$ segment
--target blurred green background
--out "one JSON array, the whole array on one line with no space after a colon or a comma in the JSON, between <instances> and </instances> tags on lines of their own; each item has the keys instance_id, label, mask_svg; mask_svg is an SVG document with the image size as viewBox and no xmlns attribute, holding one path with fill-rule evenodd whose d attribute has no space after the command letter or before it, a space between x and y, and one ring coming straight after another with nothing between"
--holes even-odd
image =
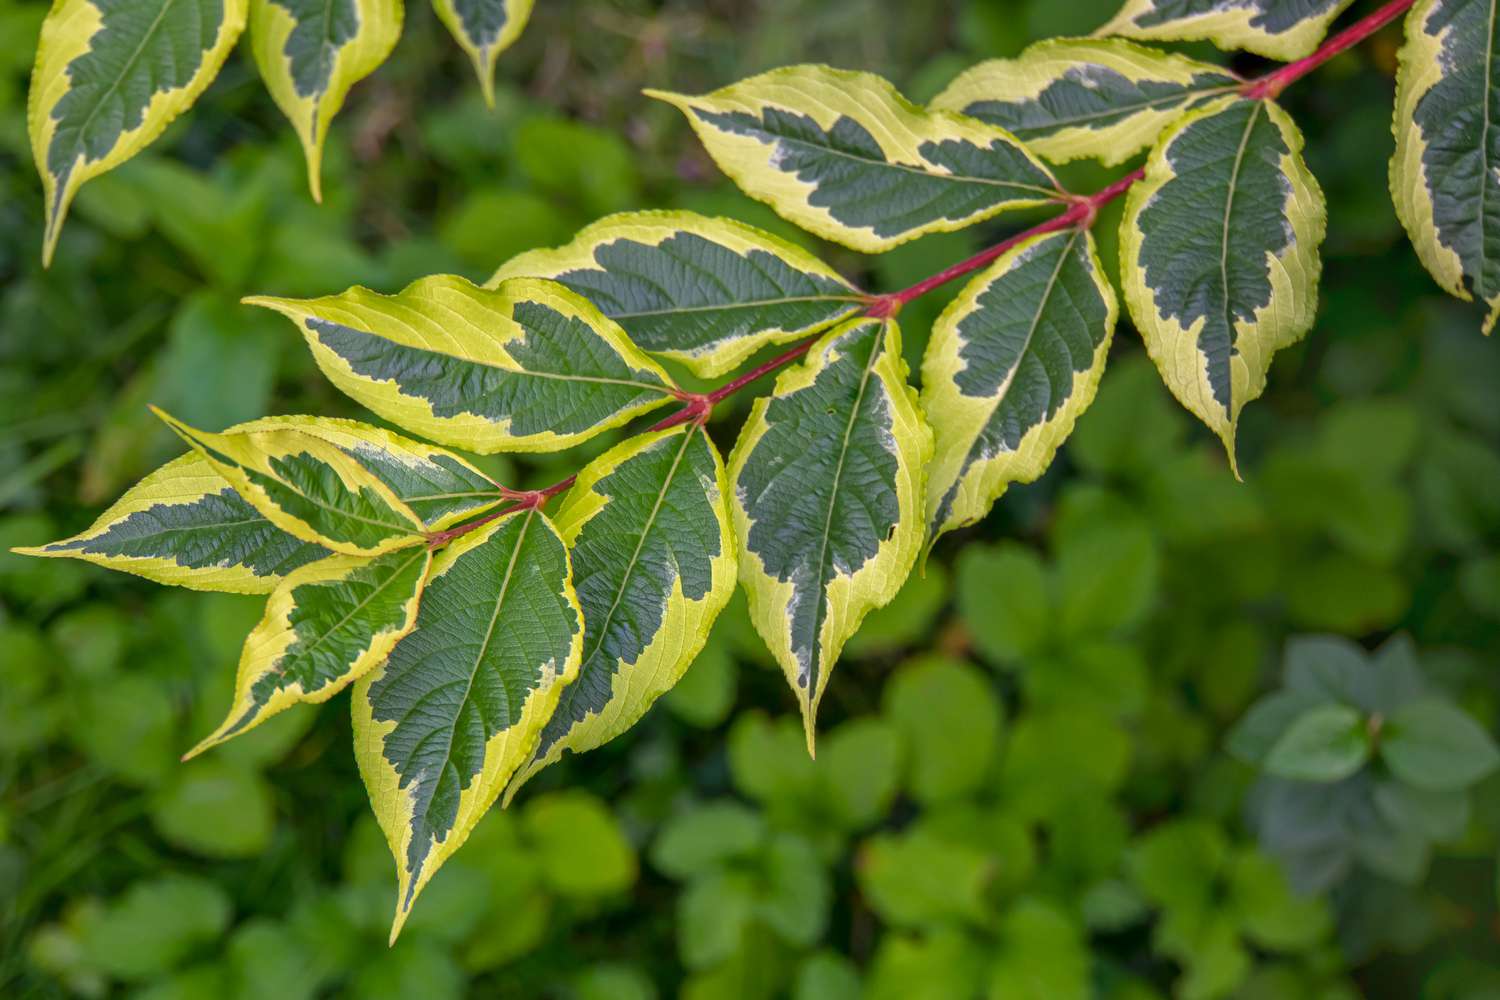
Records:
<instances>
[{"instance_id":1,"label":"blurred green background","mask_svg":"<svg viewBox=\"0 0 1500 1000\"><path fill-rule=\"evenodd\" d=\"M1290 658L1343 657L1371 675L1412 677L1493 733L1500 696L1500 346L1480 336L1475 313L1439 294L1406 244L1385 192L1396 32L1388 32L1287 94L1332 211L1319 322L1307 342L1278 356L1265 397L1241 425L1243 485L1229 476L1218 444L1170 399L1124 323L1098 400L1043 481L1011 492L981 527L944 540L927 569L852 642L824 700L819 760L806 759L792 701L735 600L682 684L626 737L543 773L508 813L491 815L432 883L396 948L385 947L395 878L351 759L346 700L301 708L190 765L176 758L219 719L258 599L172 591L81 564L0 554L0 996L203 998L852 998L1491 998L1500 996L1497 876L1500 776L1439 797L1370 800L1381 764L1335 785L1269 779L1226 751L1226 734L1257 698L1280 687L1289 637L1338 633L1383 655L1367 665L1348 647L1294 641ZM923 239L877 260L819 246L725 184L672 111L638 96L643 85L701 92L775 65L811 60L881 72L920 100L976 59L1014 54L1031 39L1092 30L1116 0L874 0L542 1L521 43L502 58L498 109L485 110L467 64L424 3L412 3L395 57L356 90L332 129L321 208L306 197L300 151L242 54L152 150L82 190L51 271L40 270L41 196L24 133L25 82L44 3L0 0L0 503L0 550L68 535L179 447L144 408L149 401L207 429L275 412L363 416L323 381L284 320L237 304L241 294L319 295L359 283L387 292L435 270L482 279L518 250L561 242L601 213L671 206L736 216L813 246L873 290L905 286L1004 235L1004 225ZM513 485L553 480L583 460L488 461ZM918 359L941 295L902 316L910 358ZM1083 165L1063 174L1086 191L1119 173ZM741 414L715 423L727 447Z\"/></svg>"}]
</instances>

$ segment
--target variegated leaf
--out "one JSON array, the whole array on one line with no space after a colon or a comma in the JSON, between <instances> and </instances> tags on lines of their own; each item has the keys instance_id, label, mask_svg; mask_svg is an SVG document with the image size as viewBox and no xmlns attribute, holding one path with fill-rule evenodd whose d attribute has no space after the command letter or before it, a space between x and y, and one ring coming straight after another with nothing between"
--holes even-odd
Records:
<instances>
[{"instance_id":1,"label":"variegated leaf","mask_svg":"<svg viewBox=\"0 0 1500 1000\"><path fill-rule=\"evenodd\" d=\"M254 727L299 702L324 702L380 664L415 624L419 598L432 556L425 547L409 547L371 559L344 555L333 555L295 571L272 593L263 618L246 640L239 664L233 703L223 723L186 756L196 755Z\"/></svg>"},{"instance_id":2,"label":"variegated leaf","mask_svg":"<svg viewBox=\"0 0 1500 1000\"><path fill-rule=\"evenodd\" d=\"M304 300L258 297L246 301L281 311L299 327L323 373L339 388L376 413L422 436L476 452L561 450L678 397L669 375L631 343L623 331L585 299L555 282L518 277L486 290L457 277L441 275L419 279L395 296L382 295L357 287L335 296Z\"/></svg>"},{"instance_id":3,"label":"variegated leaf","mask_svg":"<svg viewBox=\"0 0 1500 1000\"><path fill-rule=\"evenodd\" d=\"M880 252L928 232L957 230L1007 210L1041 205L1062 197L1051 173L1006 130L947 112L924 110L909 103L884 78L805 64L774 70L699 97L647 91L682 110L715 161L743 190L809 231L862 252Z\"/></svg>"},{"instance_id":4,"label":"variegated leaf","mask_svg":"<svg viewBox=\"0 0 1500 1000\"><path fill-rule=\"evenodd\" d=\"M817 707L840 651L868 612L889 602L904 583L921 549L926 466L932 456L932 437L908 385L895 321L858 319L834 328L813 347L806 363L781 373L772 396L757 400L731 457L730 467L740 578L747 593L753 623L782 667L799 700L811 752Z\"/></svg>"},{"instance_id":5,"label":"variegated leaf","mask_svg":"<svg viewBox=\"0 0 1500 1000\"><path fill-rule=\"evenodd\" d=\"M530 16L534 0L432 0L437 15L471 59L480 82L486 104L494 107L494 74L497 57L520 36Z\"/></svg>"},{"instance_id":6,"label":"variegated leaf","mask_svg":"<svg viewBox=\"0 0 1500 1000\"><path fill-rule=\"evenodd\" d=\"M328 128L354 84L374 71L392 51L402 31L402 0L250 0L249 31L253 56L272 98L291 121L305 150L310 190L315 200L321 201L321 159Z\"/></svg>"},{"instance_id":7,"label":"variegated leaf","mask_svg":"<svg viewBox=\"0 0 1500 1000\"><path fill-rule=\"evenodd\" d=\"M245 25L247 0L56 0L44 21L28 99L28 128L35 161L43 182L45 200L44 263L49 263L70 204L80 185L120 164L145 148L210 85Z\"/></svg>"},{"instance_id":8,"label":"variegated leaf","mask_svg":"<svg viewBox=\"0 0 1500 1000\"><path fill-rule=\"evenodd\" d=\"M563 689L576 677L582 645L582 618L572 584L566 547L550 521L541 512L527 508L505 516L451 544L434 559L413 631L398 643L384 664L357 682L353 703L356 758L378 820L397 862L399 886L392 941L409 915L414 899L443 862L455 852L531 752Z\"/></svg>"},{"instance_id":9,"label":"variegated leaf","mask_svg":"<svg viewBox=\"0 0 1500 1000\"><path fill-rule=\"evenodd\" d=\"M730 522L727 474L715 447L701 427L683 426L626 441L586 466L557 516L557 526L570 549L575 583L585 623L579 678L564 691L533 755L507 789L507 800L530 777L568 752L580 753L604 744L635 724L656 699L673 687L703 647L712 624L733 593L737 562Z\"/></svg>"},{"instance_id":10,"label":"variegated leaf","mask_svg":"<svg viewBox=\"0 0 1500 1000\"><path fill-rule=\"evenodd\" d=\"M1040 156L1059 164L1080 158L1096 158L1107 164L1121 163L1152 144L1160 133L1184 111L1244 86L1242 80L1224 68L1118 39L1054 39L1036 43L1014 59L997 59L979 63L957 77L931 104L1006 128Z\"/></svg>"},{"instance_id":11,"label":"variegated leaf","mask_svg":"<svg viewBox=\"0 0 1500 1000\"><path fill-rule=\"evenodd\" d=\"M1114 290L1102 270L1090 232L1072 229L1032 238L1009 251L969 283L936 321L923 365L922 409L935 433L935 453L928 477L927 512L929 542L946 531L979 521L1011 483L1034 481L1045 471L1081 413L1092 400L1103 371L1118 311Z\"/></svg>"},{"instance_id":12,"label":"variegated leaf","mask_svg":"<svg viewBox=\"0 0 1500 1000\"><path fill-rule=\"evenodd\" d=\"M1302 137L1292 119L1274 103L1229 97L1189 114L1163 136L1148 161L1144 178L1130 189L1121 234L1122 280L1129 311L1167 385L1178 399L1222 438L1233 466L1235 429L1242 406L1262 394L1273 353L1302 338L1314 323L1320 262L1318 250L1327 225L1323 193L1301 159Z\"/></svg>"},{"instance_id":13,"label":"variegated leaf","mask_svg":"<svg viewBox=\"0 0 1500 1000\"><path fill-rule=\"evenodd\" d=\"M161 582L195 589L269 594L288 572L330 554L327 549L284 532L239 496L226 478L202 455L194 451L163 466L133 487L87 530L71 538L44 546L16 550L27 555L77 558ZM461 456L366 424L334 418L281 416L264 418L228 429L232 432L292 429L311 434L343 450L389 487L433 531L500 504L501 489Z\"/></svg>"},{"instance_id":14,"label":"variegated leaf","mask_svg":"<svg viewBox=\"0 0 1500 1000\"><path fill-rule=\"evenodd\" d=\"M262 594L271 592L285 575L330 553L321 546L286 533L240 497L206 457L192 451L164 465L131 488L86 530L68 539L14 551L31 556L76 558L155 581L199 590Z\"/></svg>"},{"instance_id":15,"label":"variegated leaf","mask_svg":"<svg viewBox=\"0 0 1500 1000\"><path fill-rule=\"evenodd\" d=\"M634 343L646 351L677 360L707 378L730 371L763 346L804 338L860 309L866 297L816 257L801 248L740 222L683 212L644 211L616 214L589 225L564 247L523 253L502 267L490 284L521 275L554 279L590 300L606 315L620 324Z\"/></svg>"},{"instance_id":16,"label":"variegated leaf","mask_svg":"<svg viewBox=\"0 0 1500 1000\"><path fill-rule=\"evenodd\" d=\"M280 529L343 554L371 557L422 541L424 526L418 516L379 478L346 451L318 436L296 429L250 430L213 433L196 430L156 409L156 413L227 480L235 492Z\"/></svg>"},{"instance_id":17,"label":"variegated leaf","mask_svg":"<svg viewBox=\"0 0 1500 1000\"><path fill-rule=\"evenodd\" d=\"M1323 39L1331 22L1354 0L1127 0L1115 18L1096 32L1102 35L1117 35L1148 40L1208 40L1225 49L1242 49L1277 60L1290 61L1310 54Z\"/></svg>"},{"instance_id":18,"label":"variegated leaf","mask_svg":"<svg viewBox=\"0 0 1500 1000\"><path fill-rule=\"evenodd\" d=\"M1401 51L1395 118L1396 150L1391 167L1391 186L1397 211L1422 262L1443 288L1462 299L1478 301L1485 309L1484 332L1491 332L1500 313L1500 126L1494 126L1500 103L1500 5L1469 0L1418 0L1407 19L1407 42Z\"/></svg>"},{"instance_id":19,"label":"variegated leaf","mask_svg":"<svg viewBox=\"0 0 1500 1000\"><path fill-rule=\"evenodd\" d=\"M426 529L439 530L498 505L504 499L500 487L466 459L443 448L410 439L378 427L347 419L303 416L280 416L259 419L229 429L233 431L297 430L327 441L346 453L385 485L417 515Z\"/></svg>"}]
</instances>

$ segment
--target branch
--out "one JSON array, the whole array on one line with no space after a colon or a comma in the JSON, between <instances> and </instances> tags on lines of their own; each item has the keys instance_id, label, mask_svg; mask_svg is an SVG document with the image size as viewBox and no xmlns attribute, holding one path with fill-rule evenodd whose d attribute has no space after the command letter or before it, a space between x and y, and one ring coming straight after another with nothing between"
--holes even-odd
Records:
<instances>
[{"instance_id":1,"label":"branch","mask_svg":"<svg viewBox=\"0 0 1500 1000\"><path fill-rule=\"evenodd\" d=\"M1075 227L1086 230L1093 225L1101 208L1123 195L1145 175L1140 167L1091 195L1068 196L1069 207L1061 214L1006 239L903 290L870 297L864 315L878 320L896 316L904 305L948 283L982 269L1018 245L1039 236ZM1314 53L1247 82L1240 92L1245 99L1276 99L1285 88L1324 63L1374 34L1408 10L1416 0L1391 0L1376 11L1325 40ZM707 393L679 393L683 406L642 433L656 432L691 422L701 426L707 422L716 405L758 380L803 358L822 335L817 334ZM429 547L436 548L510 512L522 509L539 509L552 497L570 488L578 478L576 473L540 491L501 490L503 496L514 503L491 512L474 521L428 536Z\"/></svg>"},{"instance_id":2,"label":"branch","mask_svg":"<svg viewBox=\"0 0 1500 1000\"><path fill-rule=\"evenodd\" d=\"M1366 39L1407 11L1416 0L1392 0L1379 9L1329 38L1311 55L1288 64L1249 83L1241 91L1244 97L1255 100L1277 98L1285 88L1336 56Z\"/></svg>"}]
</instances>

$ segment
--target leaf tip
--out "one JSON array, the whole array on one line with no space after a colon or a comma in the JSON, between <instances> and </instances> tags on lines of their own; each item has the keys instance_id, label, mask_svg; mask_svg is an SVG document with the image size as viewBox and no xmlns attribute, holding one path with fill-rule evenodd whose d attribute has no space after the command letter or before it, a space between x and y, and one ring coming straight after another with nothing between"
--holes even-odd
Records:
<instances>
[{"instance_id":1,"label":"leaf tip","mask_svg":"<svg viewBox=\"0 0 1500 1000\"><path fill-rule=\"evenodd\" d=\"M688 95L652 88L643 88L642 95L648 98L664 102L685 111L686 105L690 99Z\"/></svg>"}]
</instances>

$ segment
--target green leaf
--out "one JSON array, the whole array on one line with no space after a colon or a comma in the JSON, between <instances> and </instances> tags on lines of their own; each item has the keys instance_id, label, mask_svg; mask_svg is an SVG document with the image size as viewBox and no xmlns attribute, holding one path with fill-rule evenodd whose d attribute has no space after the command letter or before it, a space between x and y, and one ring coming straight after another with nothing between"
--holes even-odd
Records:
<instances>
[{"instance_id":1,"label":"green leaf","mask_svg":"<svg viewBox=\"0 0 1500 1000\"><path fill-rule=\"evenodd\" d=\"M196 430L158 410L153 410L170 428L207 460L228 481L235 492L280 529L345 555L374 556L420 542L424 526L418 516L356 456L299 427L281 425L265 429L255 425L218 434Z\"/></svg>"},{"instance_id":2,"label":"green leaf","mask_svg":"<svg viewBox=\"0 0 1500 1000\"><path fill-rule=\"evenodd\" d=\"M843 645L869 610L888 603L900 589L920 553L923 472L931 453L931 435L906 384L897 328L891 321L858 320L833 329L813 347L806 362L779 375L773 396L757 400L730 459L736 536L740 549L740 578L748 595L752 619L798 696L810 751L813 747L815 711Z\"/></svg>"},{"instance_id":3,"label":"green leaf","mask_svg":"<svg viewBox=\"0 0 1500 1000\"><path fill-rule=\"evenodd\" d=\"M1048 170L1005 130L943 111L926 111L909 103L887 81L875 75L804 65L777 69L698 97L647 90L647 94L680 108L717 164L748 194L769 204L787 219L823 237L863 252L880 252L925 233L957 230L1002 212L1061 200L1060 190Z\"/></svg>"},{"instance_id":4,"label":"green leaf","mask_svg":"<svg viewBox=\"0 0 1500 1000\"><path fill-rule=\"evenodd\" d=\"M249 29L251 49L262 78L273 99L294 126L306 154L309 184L314 201L321 201L321 164L323 147L331 123L353 85L374 71L392 51L401 33L403 13L401 0L250 0Z\"/></svg>"},{"instance_id":5,"label":"green leaf","mask_svg":"<svg viewBox=\"0 0 1500 1000\"><path fill-rule=\"evenodd\" d=\"M412 902L437 869L458 847L534 748L564 686L576 677L582 646L582 615L573 589L565 545L550 521L538 511L521 509L449 544L434 560L414 630L396 646L384 665L359 680L353 696L356 757L377 817L397 861L399 887L393 939L410 913Z\"/></svg>"},{"instance_id":6,"label":"green leaf","mask_svg":"<svg viewBox=\"0 0 1500 1000\"><path fill-rule=\"evenodd\" d=\"M534 0L432 0L437 15L472 61L487 105L494 108L494 76L496 60L521 34L531 14Z\"/></svg>"},{"instance_id":7,"label":"green leaf","mask_svg":"<svg viewBox=\"0 0 1500 1000\"><path fill-rule=\"evenodd\" d=\"M527 278L510 279L494 289L482 289L458 277L438 275L420 279L392 297L357 287L335 296L304 300L257 297L246 301L280 311L299 327L323 373L344 392L383 417L425 437L476 452L561 450L670 401L678 392L665 372L630 343L623 331L580 296L553 282Z\"/></svg>"},{"instance_id":8,"label":"green leaf","mask_svg":"<svg viewBox=\"0 0 1500 1000\"><path fill-rule=\"evenodd\" d=\"M962 73L929 104L934 108L952 110L1006 129L1042 157L1058 163L1089 157L1114 166L1146 147L1183 112L1243 86L1243 80L1221 67L1120 40L1059 38L1037 42L1015 58L983 61Z\"/></svg>"},{"instance_id":9,"label":"green leaf","mask_svg":"<svg viewBox=\"0 0 1500 1000\"><path fill-rule=\"evenodd\" d=\"M901 746L898 731L879 718L853 719L837 727L824 742L824 752L818 760L816 769L819 779L822 800L837 825L844 829L859 829L877 823L886 815L896 792L900 774Z\"/></svg>"},{"instance_id":10,"label":"green leaf","mask_svg":"<svg viewBox=\"0 0 1500 1000\"><path fill-rule=\"evenodd\" d=\"M1330 699L1319 693L1291 689L1273 693L1258 701L1250 708L1230 732L1225 746L1228 752L1245 763L1255 766L1261 765L1273 747L1277 745L1292 723L1312 710L1330 703Z\"/></svg>"},{"instance_id":11,"label":"green leaf","mask_svg":"<svg viewBox=\"0 0 1500 1000\"><path fill-rule=\"evenodd\" d=\"M973 997L981 995L985 962L989 955L988 949L958 928L944 926L919 937L892 933L883 935L873 963L865 1000L949 1000L956 997Z\"/></svg>"},{"instance_id":12,"label":"green leaf","mask_svg":"<svg viewBox=\"0 0 1500 1000\"><path fill-rule=\"evenodd\" d=\"M1381 757L1396 777L1420 789L1439 791L1468 787L1500 768L1500 752L1493 737L1467 713L1451 703L1435 698L1427 698L1412 703L1394 712L1389 718L1382 733L1379 748Z\"/></svg>"},{"instance_id":13,"label":"green leaf","mask_svg":"<svg viewBox=\"0 0 1500 1000\"><path fill-rule=\"evenodd\" d=\"M394 647L415 626L419 599L432 558L425 546L395 551L371 560L335 554L292 573L270 596L264 617L247 638L239 664L233 703L223 723L187 754L191 757L255 727L297 702L323 703L384 661Z\"/></svg>"},{"instance_id":14,"label":"green leaf","mask_svg":"<svg viewBox=\"0 0 1500 1000\"><path fill-rule=\"evenodd\" d=\"M1090 975L1091 957L1086 941L1078 926L1058 904L1040 899L1022 899L1009 909L1000 922L999 947L990 966L988 992L989 1000L1084 1000L1095 995Z\"/></svg>"},{"instance_id":15,"label":"green leaf","mask_svg":"<svg viewBox=\"0 0 1500 1000\"><path fill-rule=\"evenodd\" d=\"M636 345L648 352L679 361L701 376L712 377L731 370L764 346L805 338L856 312L866 297L825 263L798 246L737 221L682 212L644 211L616 214L589 225L564 247L526 252L506 263L490 281L490 288L509 278L526 276L555 280L590 301L607 317L618 322Z\"/></svg>"},{"instance_id":16,"label":"green leaf","mask_svg":"<svg viewBox=\"0 0 1500 1000\"><path fill-rule=\"evenodd\" d=\"M129 159L156 139L173 119L186 110L211 83L246 24L247 0L80 0L57 0L44 22L30 86L27 120L33 153L43 184L46 217L42 261L49 263L70 204L80 185Z\"/></svg>"},{"instance_id":17,"label":"green leaf","mask_svg":"<svg viewBox=\"0 0 1500 1000\"><path fill-rule=\"evenodd\" d=\"M677 918L676 925L678 949L683 965L690 969L707 968L729 959L740 947L745 930L752 920L756 901L754 880L749 873L737 871L716 871L691 883L677 898Z\"/></svg>"},{"instance_id":18,"label":"green leaf","mask_svg":"<svg viewBox=\"0 0 1500 1000\"><path fill-rule=\"evenodd\" d=\"M1142 623L1156 601L1162 562L1158 543L1148 523L1127 501L1106 490L1084 487L1067 492L1060 505L1055 530L1056 559L1055 578L1059 628L1065 636L1099 636L1126 631Z\"/></svg>"},{"instance_id":19,"label":"green leaf","mask_svg":"<svg viewBox=\"0 0 1500 1000\"><path fill-rule=\"evenodd\" d=\"M587 899L621 893L634 884L637 874L637 862L634 849L607 806L588 792L574 790L549 794L528 803L522 818L523 828L540 861L543 879L552 890L565 897Z\"/></svg>"},{"instance_id":20,"label":"green leaf","mask_svg":"<svg viewBox=\"0 0 1500 1000\"><path fill-rule=\"evenodd\" d=\"M1372 751L1368 729L1360 713L1348 705L1326 704L1306 710L1291 722L1267 753L1262 763L1265 772L1289 779L1326 783L1340 780L1356 772L1368 761Z\"/></svg>"},{"instance_id":21,"label":"green leaf","mask_svg":"<svg viewBox=\"0 0 1500 1000\"><path fill-rule=\"evenodd\" d=\"M957 586L958 608L980 654L996 663L1009 664L1025 660L1040 651L1048 641L1053 625L1051 585L1046 568L1034 551L1016 542L1003 542L995 546L969 545L959 554L957 566Z\"/></svg>"},{"instance_id":22,"label":"green leaf","mask_svg":"<svg viewBox=\"0 0 1500 1000\"><path fill-rule=\"evenodd\" d=\"M1471 812L1470 797L1467 791L1459 789L1438 790L1419 788L1400 780L1381 780L1374 788L1373 801L1381 816L1396 830L1409 830L1438 842L1454 841L1462 837L1469 823Z\"/></svg>"},{"instance_id":23,"label":"green leaf","mask_svg":"<svg viewBox=\"0 0 1500 1000\"><path fill-rule=\"evenodd\" d=\"M1148 898L1165 909L1198 912L1210 902L1216 881L1228 859L1229 846L1222 831L1212 823L1199 819L1180 819L1167 822L1151 830L1136 843L1127 859L1127 867L1133 879Z\"/></svg>"},{"instance_id":24,"label":"green leaf","mask_svg":"<svg viewBox=\"0 0 1500 1000\"><path fill-rule=\"evenodd\" d=\"M970 281L936 321L923 362L922 406L935 432L935 456L928 476L928 538L981 520L1011 483L1035 481L1046 470L1077 419L1092 400L1104 368L1118 312L1115 294L1102 269L1092 237L1086 230L1072 229L1033 238L1014 247Z\"/></svg>"},{"instance_id":25,"label":"green leaf","mask_svg":"<svg viewBox=\"0 0 1500 1000\"><path fill-rule=\"evenodd\" d=\"M860 1000L862 994L858 969L852 960L838 952L825 950L812 954L803 961L799 969L791 1000Z\"/></svg>"},{"instance_id":26,"label":"green leaf","mask_svg":"<svg viewBox=\"0 0 1500 1000\"><path fill-rule=\"evenodd\" d=\"M899 927L916 927L953 920L980 923L987 910L986 892L995 870L986 852L961 844L957 844L920 830L900 834L880 834L867 841L859 853L855 868L861 890L882 920Z\"/></svg>"},{"instance_id":27,"label":"green leaf","mask_svg":"<svg viewBox=\"0 0 1500 1000\"><path fill-rule=\"evenodd\" d=\"M203 945L217 941L229 925L233 910L226 893L211 881L183 875L166 875L137 883L91 919L85 919L80 937L81 956L90 964L111 976L126 980L138 980L169 971Z\"/></svg>"},{"instance_id":28,"label":"green leaf","mask_svg":"<svg viewBox=\"0 0 1500 1000\"><path fill-rule=\"evenodd\" d=\"M658 870L675 879L685 879L715 870L731 860L752 855L764 842L767 834L766 823L760 814L737 802L728 799L698 804L668 820L663 826L651 850L651 862Z\"/></svg>"},{"instance_id":29,"label":"green leaf","mask_svg":"<svg viewBox=\"0 0 1500 1000\"><path fill-rule=\"evenodd\" d=\"M1291 888L1281 867L1254 849L1238 852L1229 865L1226 875L1230 905L1247 936L1260 947L1278 951L1302 951L1314 947L1331 927L1331 921L1323 900L1316 896L1298 896Z\"/></svg>"},{"instance_id":30,"label":"green leaf","mask_svg":"<svg viewBox=\"0 0 1500 1000\"><path fill-rule=\"evenodd\" d=\"M979 789L994 762L1002 723L1001 708L988 676L966 663L934 656L904 664L891 678L884 693L883 711L902 735L906 748L908 789L919 802L931 804L965 796Z\"/></svg>"},{"instance_id":31,"label":"green leaf","mask_svg":"<svg viewBox=\"0 0 1500 1000\"><path fill-rule=\"evenodd\" d=\"M1262 393L1273 353L1301 339L1313 324L1326 215L1322 192L1301 159L1302 136L1291 118L1275 103L1227 97L1182 117L1159 141L1147 163L1145 177L1129 191L1121 233L1122 281L1130 313L1165 381L1176 397L1222 438L1233 464L1235 427L1242 407Z\"/></svg>"},{"instance_id":32,"label":"green leaf","mask_svg":"<svg viewBox=\"0 0 1500 1000\"><path fill-rule=\"evenodd\" d=\"M1495 44L1500 11L1494 5L1462 0L1418 0L1406 18L1406 42L1400 53L1394 127L1397 143L1391 163L1391 189L1398 214L1424 266L1447 292L1465 300L1476 301L1486 310L1483 329L1490 333L1500 315L1500 249L1488 234L1500 229L1500 138L1483 111L1500 101L1500 53Z\"/></svg>"},{"instance_id":33,"label":"green leaf","mask_svg":"<svg viewBox=\"0 0 1500 1000\"><path fill-rule=\"evenodd\" d=\"M673 687L704 646L713 622L730 599L736 576L736 554L731 533L726 471L715 447L702 428L685 425L626 441L586 466L557 514L557 528L568 545L584 619L582 658L577 680L565 690L530 760L518 771L506 794L507 803L524 782L567 752L581 753L606 743L638 722L656 699Z\"/></svg>"},{"instance_id":34,"label":"green leaf","mask_svg":"<svg viewBox=\"0 0 1500 1000\"><path fill-rule=\"evenodd\" d=\"M1242 49L1277 60L1291 61L1310 54L1323 38L1331 21L1354 0L1127 0L1118 15L1097 32L1148 40L1208 40L1225 49Z\"/></svg>"},{"instance_id":35,"label":"green leaf","mask_svg":"<svg viewBox=\"0 0 1500 1000\"><path fill-rule=\"evenodd\" d=\"M249 858L264 852L271 840L275 824L271 789L258 775L238 767L213 760L198 760L175 770L169 784L157 792L151 802L151 823L166 841L182 849L213 858Z\"/></svg>"}]
</instances>

